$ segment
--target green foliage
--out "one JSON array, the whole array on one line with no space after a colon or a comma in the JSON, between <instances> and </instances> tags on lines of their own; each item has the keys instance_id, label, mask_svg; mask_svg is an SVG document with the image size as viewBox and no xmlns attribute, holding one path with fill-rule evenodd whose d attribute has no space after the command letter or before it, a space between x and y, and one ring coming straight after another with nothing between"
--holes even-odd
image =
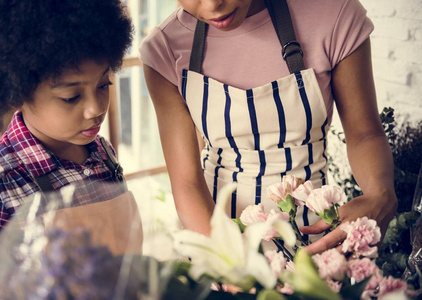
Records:
<instances>
[{"instance_id":1,"label":"green foliage","mask_svg":"<svg viewBox=\"0 0 422 300\"><path fill-rule=\"evenodd\" d=\"M414 125L408 122L404 122L398 126L395 117L393 108L384 108L380 114L380 118L390 146L393 155L395 167L395 186L396 194L399 200L398 212L410 211L412 205L413 197L417 181L417 178L422 161L422 121ZM343 188L349 200L354 198L362 194L361 190L352 174L344 175L340 172L340 168L336 163L335 157L328 156L329 170L337 184ZM338 138L342 143L346 142L343 131L342 133L333 129L331 131L332 135Z\"/></svg>"},{"instance_id":2,"label":"green foliage","mask_svg":"<svg viewBox=\"0 0 422 300\"><path fill-rule=\"evenodd\" d=\"M412 210L412 204L417 182L418 175L422 162L422 120L414 125L406 121L398 126L393 108L384 108L380 115L380 118L392 152L395 166L394 181L396 194L399 201L396 217L390 223L384 239L379 251L379 256L376 261L377 265L383 270L385 276L390 275L396 277L401 277L407 266L409 256L412 251L412 244L410 240L410 229L416 222L421 214ZM343 188L349 200L362 194L362 192L352 174L344 175L340 172L340 167L336 165L334 157L329 156L329 169L338 185ZM341 142L345 143L344 133L331 130L332 135L336 136Z\"/></svg>"}]
</instances>

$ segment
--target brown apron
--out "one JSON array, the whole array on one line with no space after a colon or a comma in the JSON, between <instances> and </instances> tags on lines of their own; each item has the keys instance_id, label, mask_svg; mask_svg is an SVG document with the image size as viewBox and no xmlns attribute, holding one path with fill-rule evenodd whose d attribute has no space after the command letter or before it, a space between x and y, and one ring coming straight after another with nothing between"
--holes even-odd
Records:
<instances>
[{"instance_id":1,"label":"brown apron","mask_svg":"<svg viewBox=\"0 0 422 300\"><path fill-rule=\"evenodd\" d=\"M100 202L74 207L69 207L46 213L43 216L45 228L56 228L71 232L71 231L81 227L90 231L92 241L94 245L101 246L108 246L111 252L117 255L128 253L134 254L142 252L143 233L141 220L138 207L132 192L127 190L122 173L122 168L115 160L107 143L102 138L101 142L108 155L108 160L104 162L112 172L114 177L123 187L124 193L112 199ZM44 194L54 189L46 174L35 178L35 181Z\"/></svg>"}]
</instances>

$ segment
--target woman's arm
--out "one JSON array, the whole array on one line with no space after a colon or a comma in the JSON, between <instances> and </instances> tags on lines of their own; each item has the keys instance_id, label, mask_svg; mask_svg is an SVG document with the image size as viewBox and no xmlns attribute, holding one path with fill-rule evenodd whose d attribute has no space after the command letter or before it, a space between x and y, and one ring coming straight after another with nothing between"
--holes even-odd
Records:
<instances>
[{"instance_id":1,"label":"woman's arm","mask_svg":"<svg viewBox=\"0 0 422 300\"><path fill-rule=\"evenodd\" d=\"M198 142L194 125L184 100L176 87L151 67L144 65L144 72L146 81L150 95L153 101L156 112L162 146L167 167L170 177L171 185L177 211L182 224L185 228L205 234L210 233L210 220L214 206L214 203L206 185L201 166L199 153Z\"/></svg>"},{"instance_id":2,"label":"woman's arm","mask_svg":"<svg viewBox=\"0 0 422 300\"><path fill-rule=\"evenodd\" d=\"M394 170L392 154L378 113L372 70L370 41L369 37L362 45L349 56L339 63L332 72L332 82L334 97L346 138L347 152L352 171L362 191L363 195L352 200L340 208L341 222L353 221L360 217L366 216L376 220L381 229L383 235L397 208L397 200L394 189ZM317 253L336 246L345 239L345 233L338 228L306 248L311 253ZM301 228L304 233L312 234L322 232L328 228L324 221L320 221L311 226Z\"/></svg>"}]
</instances>

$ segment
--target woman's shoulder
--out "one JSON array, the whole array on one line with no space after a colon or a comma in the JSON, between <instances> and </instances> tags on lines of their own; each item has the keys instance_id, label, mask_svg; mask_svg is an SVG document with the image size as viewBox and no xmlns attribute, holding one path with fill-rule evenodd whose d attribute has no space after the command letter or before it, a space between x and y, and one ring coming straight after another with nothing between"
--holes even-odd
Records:
<instances>
[{"instance_id":1,"label":"woman's shoulder","mask_svg":"<svg viewBox=\"0 0 422 300\"><path fill-rule=\"evenodd\" d=\"M319 27L324 26L334 26L341 22L340 18L350 18L358 16L362 16L366 17L366 10L358 0L321 0L317 1L313 0L290 0L288 2L292 17L294 22L306 23L311 23Z\"/></svg>"},{"instance_id":2,"label":"woman's shoulder","mask_svg":"<svg viewBox=\"0 0 422 300\"><path fill-rule=\"evenodd\" d=\"M147 48L151 45L156 47L160 45L164 46L168 46L179 41L187 35L193 35L195 29L196 23L196 19L183 10L181 7L176 10L163 21L159 24L151 29L146 36L142 41L140 49L142 55L142 50Z\"/></svg>"}]
</instances>

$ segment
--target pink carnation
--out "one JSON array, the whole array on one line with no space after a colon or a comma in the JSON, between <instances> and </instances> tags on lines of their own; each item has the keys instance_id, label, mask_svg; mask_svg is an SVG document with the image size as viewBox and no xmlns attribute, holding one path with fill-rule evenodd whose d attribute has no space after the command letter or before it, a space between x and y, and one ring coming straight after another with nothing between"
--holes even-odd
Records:
<instances>
[{"instance_id":1,"label":"pink carnation","mask_svg":"<svg viewBox=\"0 0 422 300\"><path fill-rule=\"evenodd\" d=\"M282 177L282 182L290 184L292 191L293 191L302 184L304 183L304 180L300 178L298 178L292 175L286 175Z\"/></svg>"},{"instance_id":2,"label":"pink carnation","mask_svg":"<svg viewBox=\"0 0 422 300\"><path fill-rule=\"evenodd\" d=\"M301 207L305 204L308 197L314 188L314 187L311 181L306 181L306 182L300 185L292 192L292 196L295 198L295 202L297 206Z\"/></svg>"},{"instance_id":3,"label":"pink carnation","mask_svg":"<svg viewBox=\"0 0 422 300\"><path fill-rule=\"evenodd\" d=\"M268 214L264 211L264 207L262 203L260 203L256 205L250 205L245 208L242 212L240 216L240 219L243 224L247 226L255 223L264 222L267 220Z\"/></svg>"},{"instance_id":4,"label":"pink carnation","mask_svg":"<svg viewBox=\"0 0 422 300\"><path fill-rule=\"evenodd\" d=\"M283 176L282 181L272 185L267 188L267 196L273 201L277 203L281 201L286 201L286 199L287 195L291 195L294 190L301 184L303 183L303 180L294 176L290 175L285 175L287 176Z\"/></svg>"},{"instance_id":5,"label":"pink carnation","mask_svg":"<svg viewBox=\"0 0 422 300\"><path fill-rule=\"evenodd\" d=\"M316 213L323 213L325 209L329 209L335 204L342 205L347 201L347 197L340 187L334 186L325 185L320 188L313 189L310 193L306 201L308 208Z\"/></svg>"},{"instance_id":6,"label":"pink carnation","mask_svg":"<svg viewBox=\"0 0 422 300\"><path fill-rule=\"evenodd\" d=\"M242 212L239 218L244 225L248 226L255 223L267 222L273 223L277 219L285 221L289 221L289 216L287 213L283 212L273 209L271 209L269 213L264 212L264 207L262 203L255 205L250 205L245 208ZM264 235L261 239L268 241L277 236L278 234L275 229L271 227Z\"/></svg>"},{"instance_id":7,"label":"pink carnation","mask_svg":"<svg viewBox=\"0 0 422 300\"><path fill-rule=\"evenodd\" d=\"M380 281L379 286L378 298L380 298L390 293L402 291L403 292L405 292L407 288L407 284L403 281L399 279L395 278L391 276L387 276L389 277L385 277Z\"/></svg>"},{"instance_id":8,"label":"pink carnation","mask_svg":"<svg viewBox=\"0 0 422 300\"><path fill-rule=\"evenodd\" d=\"M367 257L360 259L352 259L348 261L348 266L347 275L352 278L358 283L372 275L374 276L370 279L374 282L368 283L367 287L375 289L379 282L371 279L376 279L373 277L378 277L382 276L380 270L374 262Z\"/></svg>"},{"instance_id":9,"label":"pink carnation","mask_svg":"<svg viewBox=\"0 0 422 300\"><path fill-rule=\"evenodd\" d=\"M275 222L278 218L278 220L286 221L286 223L289 219L289 215L287 213L283 212L273 209L271 209L267 216L267 222L271 223L271 224ZM272 226L264 235L262 238L264 240L269 241L273 238L277 236L278 236L278 232Z\"/></svg>"},{"instance_id":10,"label":"pink carnation","mask_svg":"<svg viewBox=\"0 0 422 300\"><path fill-rule=\"evenodd\" d=\"M284 256L282 252L279 252L275 250L270 250L265 252L265 256L267 260L274 275L278 278L282 272L283 271L284 271L286 266L287 260Z\"/></svg>"},{"instance_id":11,"label":"pink carnation","mask_svg":"<svg viewBox=\"0 0 422 300\"><path fill-rule=\"evenodd\" d=\"M337 281L335 281L331 279L326 279L325 281L330 288L335 292L337 293L340 292L342 285L342 283Z\"/></svg>"},{"instance_id":12,"label":"pink carnation","mask_svg":"<svg viewBox=\"0 0 422 300\"><path fill-rule=\"evenodd\" d=\"M267 196L273 201L278 204L281 201L286 201L286 197L291 194L292 190L291 184L283 182L279 182L277 183L272 185L267 188Z\"/></svg>"},{"instance_id":13,"label":"pink carnation","mask_svg":"<svg viewBox=\"0 0 422 300\"><path fill-rule=\"evenodd\" d=\"M342 280L347 270L347 262L345 256L337 251L336 249L329 249L320 254L316 254L312 256L312 257L318 268L319 272L321 278L326 279Z\"/></svg>"},{"instance_id":14,"label":"pink carnation","mask_svg":"<svg viewBox=\"0 0 422 300\"><path fill-rule=\"evenodd\" d=\"M381 237L380 229L376 224L376 220L369 219L366 217L362 217L364 218L359 218L355 221L350 223L345 223L340 226L341 229L347 233L346 240L343 242L342 249L344 253L350 252L354 252L355 257L363 256L372 257L377 257L377 246L371 247L369 245L375 245L380 241Z\"/></svg>"},{"instance_id":15,"label":"pink carnation","mask_svg":"<svg viewBox=\"0 0 422 300\"><path fill-rule=\"evenodd\" d=\"M279 291L284 294L288 295L292 295L294 292L293 288L288 283L284 283L284 285Z\"/></svg>"}]
</instances>

